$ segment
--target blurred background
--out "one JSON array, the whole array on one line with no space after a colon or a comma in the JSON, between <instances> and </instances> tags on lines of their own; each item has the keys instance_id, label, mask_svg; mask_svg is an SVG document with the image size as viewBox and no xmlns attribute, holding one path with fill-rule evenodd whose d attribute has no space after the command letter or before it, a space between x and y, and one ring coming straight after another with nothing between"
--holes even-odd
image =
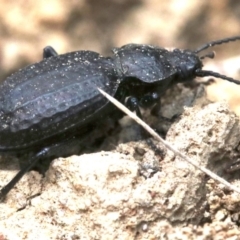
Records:
<instances>
[{"instance_id":1,"label":"blurred background","mask_svg":"<svg viewBox=\"0 0 240 240\"><path fill-rule=\"evenodd\" d=\"M232 0L214 0L210 1L198 0L161 0L86 0L41 0L37 1L29 0L0 0L0 80L4 80L9 74L24 66L42 60L42 49L49 44L54 47L58 53L62 53L79 50L92 50L105 55L111 54L111 49L129 43L155 44L162 47L195 49L206 42L236 35L240 35L240 1ZM214 48L217 53L215 60L206 61L205 69L210 69L240 79L240 41L235 43L227 44ZM212 100L223 99L228 100L232 108L240 115L240 88L217 79L208 89L209 96Z\"/></svg>"}]
</instances>

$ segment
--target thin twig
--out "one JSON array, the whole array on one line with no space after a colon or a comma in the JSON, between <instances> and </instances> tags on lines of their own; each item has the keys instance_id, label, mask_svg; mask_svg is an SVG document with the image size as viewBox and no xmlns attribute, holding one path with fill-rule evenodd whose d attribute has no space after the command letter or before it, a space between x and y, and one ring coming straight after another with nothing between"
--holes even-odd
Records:
<instances>
[{"instance_id":1,"label":"thin twig","mask_svg":"<svg viewBox=\"0 0 240 240\"><path fill-rule=\"evenodd\" d=\"M170 143L160 137L153 129L137 116L136 115L136 114L132 112L121 103L102 90L98 88L99 91L111 102L115 105L126 114L134 120L140 125L148 132L158 141L162 142L166 147L167 148L186 161L192 165L206 174L213 179L224 185L231 190L236 191L234 192L240 193L240 189L236 187L227 181L217 175L211 171L204 167L200 166L194 161L183 154L178 150L173 147Z\"/></svg>"}]
</instances>

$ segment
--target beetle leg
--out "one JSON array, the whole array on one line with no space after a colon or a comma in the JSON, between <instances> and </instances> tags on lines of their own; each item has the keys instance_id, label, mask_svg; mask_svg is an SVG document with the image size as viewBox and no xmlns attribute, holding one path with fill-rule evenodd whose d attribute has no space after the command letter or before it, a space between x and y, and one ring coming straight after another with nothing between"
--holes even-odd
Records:
<instances>
[{"instance_id":1,"label":"beetle leg","mask_svg":"<svg viewBox=\"0 0 240 240\"><path fill-rule=\"evenodd\" d=\"M236 171L240 169L240 159L238 159L228 167L226 171L230 173Z\"/></svg>"},{"instance_id":2,"label":"beetle leg","mask_svg":"<svg viewBox=\"0 0 240 240\"><path fill-rule=\"evenodd\" d=\"M135 111L137 116L142 119L142 115L140 111L139 104L139 102L137 98L133 97L129 97L126 102L125 104L131 111Z\"/></svg>"},{"instance_id":3,"label":"beetle leg","mask_svg":"<svg viewBox=\"0 0 240 240\"><path fill-rule=\"evenodd\" d=\"M144 108L148 108L152 107L151 114L154 116L159 117L161 118L169 121L169 119L162 116L161 113L161 105L160 96L157 92L153 92L145 95L140 99L139 104L140 106Z\"/></svg>"},{"instance_id":4,"label":"beetle leg","mask_svg":"<svg viewBox=\"0 0 240 240\"><path fill-rule=\"evenodd\" d=\"M32 154L28 161L28 164L23 167L8 184L3 187L0 191L0 202L3 200L8 193L17 183L24 175L27 172L32 169L38 164L40 160L48 158L52 158L53 159L61 156L62 157L67 157L76 154L78 154L81 149L82 144L86 142L90 143L92 136L97 137L98 131L96 130L97 131L92 131L92 134L87 133L80 138L76 137L71 137L62 142L55 144L51 145L50 147L46 147L41 150L35 154Z\"/></svg>"},{"instance_id":5,"label":"beetle leg","mask_svg":"<svg viewBox=\"0 0 240 240\"><path fill-rule=\"evenodd\" d=\"M43 51L43 57L44 59L47 58L54 56L57 56L58 54L53 47L49 46L48 46L44 48Z\"/></svg>"},{"instance_id":6,"label":"beetle leg","mask_svg":"<svg viewBox=\"0 0 240 240\"><path fill-rule=\"evenodd\" d=\"M16 184L23 176L23 175L35 166L40 159L44 157L48 154L49 148L44 148L31 158L28 165L24 168L19 171L11 181L0 190L0 201L2 201L8 193Z\"/></svg>"},{"instance_id":7,"label":"beetle leg","mask_svg":"<svg viewBox=\"0 0 240 240\"><path fill-rule=\"evenodd\" d=\"M46 157L58 156L62 154L65 148L62 146L67 143L70 146L75 139L73 137L72 141L67 140L64 142L52 145L52 146L41 149L40 151L35 154L32 155L28 161L28 164L23 167L15 176L11 181L0 190L0 202L4 200L5 197L9 192L17 183L23 176L26 172L30 171L33 167L35 167L40 160L43 159L48 158Z\"/></svg>"},{"instance_id":8,"label":"beetle leg","mask_svg":"<svg viewBox=\"0 0 240 240\"><path fill-rule=\"evenodd\" d=\"M160 167L156 166L154 166L151 164L140 164L140 169L139 171L140 175L144 177L145 179L150 178L156 173L160 171L161 170Z\"/></svg>"},{"instance_id":9,"label":"beetle leg","mask_svg":"<svg viewBox=\"0 0 240 240\"><path fill-rule=\"evenodd\" d=\"M132 111L135 111L137 116L141 119L143 119L142 116L139 106L140 105L138 99L135 97L129 97L127 100L125 105ZM146 138L150 137L149 136L148 132L140 126L139 125L140 134L143 139Z\"/></svg>"},{"instance_id":10,"label":"beetle leg","mask_svg":"<svg viewBox=\"0 0 240 240\"><path fill-rule=\"evenodd\" d=\"M139 102L139 105L144 108L148 108L152 106L157 103L158 103L158 102L160 98L159 94L157 92L154 92L146 94L142 97L141 98Z\"/></svg>"}]
</instances>

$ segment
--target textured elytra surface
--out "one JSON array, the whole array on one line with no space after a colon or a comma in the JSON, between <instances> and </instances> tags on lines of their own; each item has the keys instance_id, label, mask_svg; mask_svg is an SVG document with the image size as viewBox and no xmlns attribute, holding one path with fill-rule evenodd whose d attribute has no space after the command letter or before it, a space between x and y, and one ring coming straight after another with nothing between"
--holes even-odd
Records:
<instances>
[{"instance_id":1,"label":"textured elytra surface","mask_svg":"<svg viewBox=\"0 0 240 240\"><path fill-rule=\"evenodd\" d=\"M79 51L81 52L70 53L46 59L36 64L31 65L17 72L5 80L0 87L0 126L1 137L0 144L2 149L6 148L19 148L31 145L40 140L74 127L79 124L84 125L88 120L89 116L94 117L108 101L97 91L97 86L112 95L117 91L118 82L112 62L96 53L88 51ZM98 118L101 118L101 114L98 114Z\"/></svg>"}]
</instances>

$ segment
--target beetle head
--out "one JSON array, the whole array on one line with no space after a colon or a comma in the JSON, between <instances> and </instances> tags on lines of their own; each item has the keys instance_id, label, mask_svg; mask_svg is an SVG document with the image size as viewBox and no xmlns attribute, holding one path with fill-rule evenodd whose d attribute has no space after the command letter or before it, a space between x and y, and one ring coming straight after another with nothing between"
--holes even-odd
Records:
<instances>
[{"instance_id":1,"label":"beetle head","mask_svg":"<svg viewBox=\"0 0 240 240\"><path fill-rule=\"evenodd\" d=\"M177 72L179 82L185 82L193 80L196 76L196 72L198 69L202 69L203 64L199 57L193 52L188 50L186 50L174 49L171 55L169 60L171 63L171 65L175 67Z\"/></svg>"}]
</instances>

